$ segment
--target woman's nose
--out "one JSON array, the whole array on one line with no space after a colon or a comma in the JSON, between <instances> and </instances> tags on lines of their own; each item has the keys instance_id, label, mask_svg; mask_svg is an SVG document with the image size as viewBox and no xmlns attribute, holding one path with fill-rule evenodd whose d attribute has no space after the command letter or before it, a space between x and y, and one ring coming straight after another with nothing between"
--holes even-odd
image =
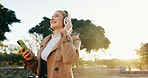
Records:
<instances>
[{"instance_id":1,"label":"woman's nose","mask_svg":"<svg viewBox=\"0 0 148 78\"><path fill-rule=\"evenodd\" d=\"M55 20L54 16L53 18L52 16L51 20Z\"/></svg>"},{"instance_id":2,"label":"woman's nose","mask_svg":"<svg viewBox=\"0 0 148 78\"><path fill-rule=\"evenodd\" d=\"M56 19L52 17L50 21L50 23L54 20Z\"/></svg>"},{"instance_id":3,"label":"woman's nose","mask_svg":"<svg viewBox=\"0 0 148 78\"><path fill-rule=\"evenodd\" d=\"M50 19L53 20L53 18Z\"/></svg>"}]
</instances>

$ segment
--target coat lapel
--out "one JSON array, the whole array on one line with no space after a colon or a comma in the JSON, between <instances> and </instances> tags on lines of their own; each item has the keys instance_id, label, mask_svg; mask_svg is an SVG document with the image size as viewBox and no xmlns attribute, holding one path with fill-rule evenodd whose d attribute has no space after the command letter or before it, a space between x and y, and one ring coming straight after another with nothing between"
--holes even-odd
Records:
<instances>
[{"instance_id":1,"label":"coat lapel","mask_svg":"<svg viewBox=\"0 0 148 78\"><path fill-rule=\"evenodd\" d=\"M50 41L51 38L51 36L53 33L49 35L42 40L41 45L40 45L42 48L40 48L40 50L39 50L39 54L37 58L40 59L38 60L38 68L37 69L38 76L41 73L40 67L41 68L41 65L40 65L41 64L41 54L43 50L45 48L48 42ZM38 58L39 57L39 58Z\"/></svg>"},{"instance_id":2,"label":"coat lapel","mask_svg":"<svg viewBox=\"0 0 148 78\"><path fill-rule=\"evenodd\" d=\"M60 33L60 39L51 50L51 52L50 53L56 49L60 47L60 45L62 42L62 33ZM50 54L49 53L49 55L50 55Z\"/></svg>"},{"instance_id":3,"label":"coat lapel","mask_svg":"<svg viewBox=\"0 0 148 78\"><path fill-rule=\"evenodd\" d=\"M53 32L52 34L51 34L48 36L47 37L43 42L42 46L43 44L43 48L41 52L40 53L40 57L41 55L41 54L44 49L51 39L52 37ZM59 47L62 42L62 33L60 31L60 39L54 46L51 50L50 53ZM49 53L48 57L50 55Z\"/></svg>"},{"instance_id":4,"label":"coat lapel","mask_svg":"<svg viewBox=\"0 0 148 78\"><path fill-rule=\"evenodd\" d=\"M41 43L42 48L39 53L40 53L39 55L39 59L38 66L39 64L37 71L38 75L40 73L40 69L41 59L41 54L46 46L50 40L51 40L52 36L53 33L52 33L48 36L44 38L46 39L43 39L43 41ZM50 53L56 49L57 49L62 42L62 33L60 33L61 38L60 39L56 44L51 50ZM49 57L50 54L47 56Z\"/></svg>"}]
</instances>

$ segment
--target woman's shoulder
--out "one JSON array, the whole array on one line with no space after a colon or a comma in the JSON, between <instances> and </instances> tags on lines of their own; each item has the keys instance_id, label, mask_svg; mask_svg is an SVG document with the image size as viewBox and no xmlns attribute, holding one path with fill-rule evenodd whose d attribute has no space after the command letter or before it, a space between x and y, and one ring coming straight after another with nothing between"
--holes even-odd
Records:
<instances>
[{"instance_id":1,"label":"woman's shoulder","mask_svg":"<svg viewBox=\"0 0 148 78\"><path fill-rule=\"evenodd\" d=\"M79 34L73 33L71 33L71 36L73 40L80 40L81 41L80 37L79 39Z\"/></svg>"},{"instance_id":2,"label":"woman's shoulder","mask_svg":"<svg viewBox=\"0 0 148 78\"><path fill-rule=\"evenodd\" d=\"M41 40L41 44L42 43L46 40L50 39L52 35L51 33L50 35L48 35L44 38Z\"/></svg>"}]
</instances>

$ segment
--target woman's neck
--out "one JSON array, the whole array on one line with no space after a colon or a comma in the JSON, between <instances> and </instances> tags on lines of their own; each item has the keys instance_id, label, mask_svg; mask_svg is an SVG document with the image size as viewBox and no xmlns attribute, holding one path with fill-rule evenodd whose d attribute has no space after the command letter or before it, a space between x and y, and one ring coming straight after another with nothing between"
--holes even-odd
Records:
<instances>
[{"instance_id":1,"label":"woman's neck","mask_svg":"<svg viewBox=\"0 0 148 78\"><path fill-rule=\"evenodd\" d=\"M60 34L60 32L64 29L60 28L62 29L56 29L54 30L54 34L53 35L55 36L59 34Z\"/></svg>"}]
</instances>

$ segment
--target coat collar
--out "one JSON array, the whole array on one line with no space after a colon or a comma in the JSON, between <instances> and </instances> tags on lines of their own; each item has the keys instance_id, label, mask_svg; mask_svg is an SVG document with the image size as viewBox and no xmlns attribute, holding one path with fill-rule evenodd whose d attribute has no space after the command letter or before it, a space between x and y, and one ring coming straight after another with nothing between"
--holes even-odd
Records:
<instances>
[{"instance_id":1,"label":"coat collar","mask_svg":"<svg viewBox=\"0 0 148 78\"><path fill-rule=\"evenodd\" d=\"M60 47L60 45L62 42L63 33L61 31L60 34L60 39L51 50L51 52L50 53L56 49ZM54 33L50 34L52 35ZM49 37L53 38L52 37L52 36Z\"/></svg>"},{"instance_id":2,"label":"coat collar","mask_svg":"<svg viewBox=\"0 0 148 78\"><path fill-rule=\"evenodd\" d=\"M43 50L51 39L54 32L52 33L46 37L45 38L44 40L43 38L43 43L40 45L44 45L44 46L40 54L40 56ZM60 39L51 50L50 53L56 49L59 48L61 43L62 43L63 31L61 31L60 34ZM48 57L50 55L49 53Z\"/></svg>"}]
</instances>

